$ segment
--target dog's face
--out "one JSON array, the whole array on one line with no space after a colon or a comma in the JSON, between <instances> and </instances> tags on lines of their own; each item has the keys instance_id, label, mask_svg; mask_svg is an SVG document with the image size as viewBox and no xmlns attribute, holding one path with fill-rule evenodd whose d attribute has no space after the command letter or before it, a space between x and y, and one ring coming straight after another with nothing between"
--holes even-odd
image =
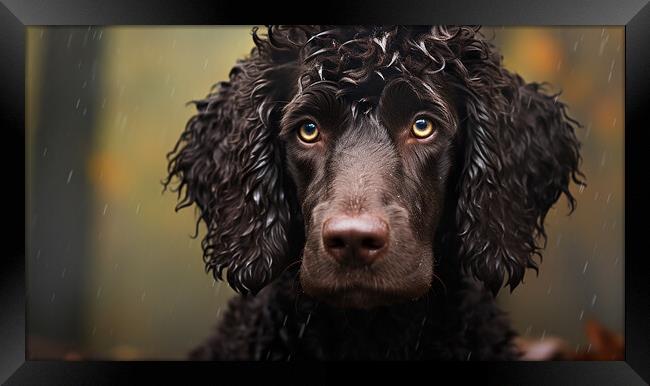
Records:
<instances>
[{"instance_id":1,"label":"dog's face","mask_svg":"<svg viewBox=\"0 0 650 386\"><path fill-rule=\"evenodd\" d=\"M527 82L503 68L499 53L474 27L339 27L299 26L270 28L265 39L254 33L255 49L232 69L229 82L222 82L206 99L196 102L198 108L169 157L169 175L165 185L178 178L179 208L196 205L208 230L202 243L206 267L219 279L224 275L233 288L242 293L255 293L283 273L296 267L304 291L331 304L347 307L368 308L420 297L431 286L436 264L446 262L477 278L495 294L505 282L513 288L521 282L526 268L538 268L533 256L539 254L546 213L563 193L574 204L568 184L578 182L579 145L574 132L575 124L555 95L546 95L539 84Z\"/></svg>"},{"instance_id":2,"label":"dog's face","mask_svg":"<svg viewBox=\"0 0 650 386\"><path fill-rule=\"evenodd\" d=\"M393 302L417 298L429 290L432 279L434 261L433 250L434 236L444 205L446 185L452 163L452 143L458 126L453 103L443 87L428 79L425 86L422 79L412 82L402 78L394 78L372 97L378 103L364 111L357 110L364 107L337 97L337 87L331 83L321 82L307 88L284 108L280 135L286 144L288 170L295 184L304 223L306 240L300 270L300 280L307 293L332 304L345 307L368 308Z\"/></svg>"}]
</instances>

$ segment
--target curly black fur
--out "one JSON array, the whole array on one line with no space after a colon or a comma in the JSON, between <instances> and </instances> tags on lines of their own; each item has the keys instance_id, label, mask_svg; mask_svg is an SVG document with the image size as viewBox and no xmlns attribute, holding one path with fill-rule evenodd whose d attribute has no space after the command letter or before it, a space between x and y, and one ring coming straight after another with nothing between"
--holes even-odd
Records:
<instances>
[{"instance_id":1,"label":"curly black fur","mask_svg":"<svg viewBox=\"0 0 650 386\"><path fill-rule=\"evenodd\" d=\"M514 333L492 299L504 283L514 289L523 279L526 268L538 268L533 258L545 245L544 217L563 193L573 210L575 201L569 190L570 181L581 184L579 145L573 130L579 125L567 116L565 105L543 91L543 85L527 82L503 68L498 51L473 26L385 27L269 26L266 38L253 31L254 50L231 70L229 82L218 83L206 99L195 102L199 113L191 119L169 158L169 173L165 187L177 177L178 209L196 204L208 231L202 242L206 267L220 280L225 269L228 283L244 296L233 299L216 336L192 354L197 359L379 358L512 359L518 354L510 342ZM394 79L404 79L426 96L441 88L454 111L441 109L441 122L458 128L451 139L452 160L445 178L445 202L434 238L436 277L426 295L412 301L365 311L338 309L302 293L297 277L309 221L305 221L302 185L288 170L283 119L293 100L324 84L336 89L336 97L350 104L353 116L371 116L378 106L382 90Z\"/></svg>"}]
</instances>

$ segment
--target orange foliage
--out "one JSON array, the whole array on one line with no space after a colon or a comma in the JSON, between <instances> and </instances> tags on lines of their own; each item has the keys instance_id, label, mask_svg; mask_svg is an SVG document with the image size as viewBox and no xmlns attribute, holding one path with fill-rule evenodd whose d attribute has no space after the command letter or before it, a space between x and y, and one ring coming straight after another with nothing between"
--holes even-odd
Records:
<instances>
[{"instance_id":1,"label":"orange foliage","mask_svg":"<svg viewBox=\"0 0 650 386\"><path fill-rule=\"evenodd\" d=\"M124 167L116 157L112 154L107 152L99 152L94 154L88 159L87 168L88 177L97 190L101 195L105 195L111 198L119 199L125 196L127 188L131 185L126 171Z\"/></svg>"}]
</instances>

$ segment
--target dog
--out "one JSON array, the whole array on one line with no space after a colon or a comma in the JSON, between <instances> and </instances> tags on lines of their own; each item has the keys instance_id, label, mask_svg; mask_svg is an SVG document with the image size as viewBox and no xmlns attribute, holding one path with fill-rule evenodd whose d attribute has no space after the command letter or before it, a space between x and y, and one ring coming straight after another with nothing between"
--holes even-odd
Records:
<instances>
[{"instance_id":1,"label":"dog","mask_svg":"<svg viewBox=\"0 0 650 386\"><path fill-rule=\"evenodd\" d=\"M207 230L202 245L205 268L242 295L232 300L215 334L189 355L194 360L422 359L463 360L513 360L523 355L514 342L516 334L504 313L495 304L494 296L505 285L512 290L521 282L528 267L536 271L546 237L543 218L563 194L572 212L576 204L569 185L582 183L580 144L574 131L581 125L567 115L567 107L539 83L529 83L504 68L499 52L482 34L478 26L269 26L263 36L256 27L251 35L255 45L248 57L235 63L226 82L218 83L205 99L194 101L197 109L168 158L168 175L164 184L178 194L178 209L195 206Z\"/></svg>"}]
</instances>

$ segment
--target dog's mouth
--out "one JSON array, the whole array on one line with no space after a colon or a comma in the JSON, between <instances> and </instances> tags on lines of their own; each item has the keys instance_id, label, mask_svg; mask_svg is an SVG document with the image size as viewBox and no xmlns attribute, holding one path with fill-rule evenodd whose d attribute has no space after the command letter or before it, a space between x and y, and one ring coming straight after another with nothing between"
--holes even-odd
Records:
<instances>
[{"instance_id":1,"label":"dog's mouth","mask_svg":"<svg viewBox=\"0 0 650 386\"><path fill-rule=\"evenodd\" d=\"M333 306L340 308L364 309L365 310L397 303L405 302L409 300L414 300L414 298L404 297L400 296L392 291L378 289L359 286L352 287L338 290L335 292L331 292L326 296L320 298L325 302Z\"/></svg>"},{"instance_id":2,"label":"dog's mouth","mask_svg":"<svg viewBox=\"0 0 650 386\"><path fill-rule=\"evenodd\" d=\"M335 307L342 308L362 309L366 310L378 307L415 301L427 293L430 287L430 277L426 274L426 270L418 270L404 276L399 280L393 280L387 283L383 282L376 276L369 272L362 274L338 274L335 280L316 279L303 270L300 277L302 287L307 294L323 302Z\"/></svg>"},{"instance_id":3,"label":"dog's mouth","mask_svg":"<svg viewBox=\"0 0 650 386\"><path fill-rule=\"evenodd\" d=\"M356 285L337 289L322 289L312 288L308 292L318 299L332 306L340 308L347 308L367 310L373 308L412 301L419 299L426 291L422 291L420 294L413 292L396 291L392 289L373 288L361 285Z\"/></svg>"}]
</instances>

